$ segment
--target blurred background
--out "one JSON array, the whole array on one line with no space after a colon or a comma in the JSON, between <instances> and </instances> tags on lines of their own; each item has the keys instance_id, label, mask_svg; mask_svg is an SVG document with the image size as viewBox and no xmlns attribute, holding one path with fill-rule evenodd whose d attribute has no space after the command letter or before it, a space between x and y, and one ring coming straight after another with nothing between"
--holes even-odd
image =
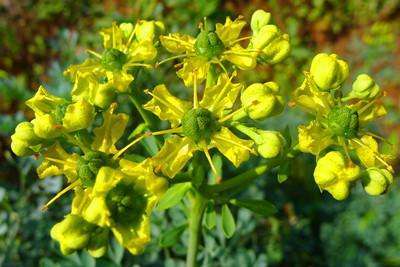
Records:
<instances>
[{"instance_id":1,"label":"blurred background","mask_svg":"<svg viewBox=\"0 0 400 267\"><path fill-rule=\"evenodd\" d=\"M78 0L0 0L0 262L0 266L113 266L184 266L185 248L185 232L173 248L165 244L159 245L159 233L184 223L183 208L178 207L167 212L154 214L153 241L142 256L131 256L113 241L105 258L94 260L85 251L62 257L55 242L50 239L49 229L68 212L70 200L67 196L46 212L40 211L40 206L62 187L62 176L39 181L34 170L37 164L34 158L18 158L9 151L10 137L17 123L33 117L24 104L41 83L56 95L67 96L72 85L61 74L68 65L84 60L86 48L97 49L101 47L101 40L97 33L99 29L110 25L112 21L134 21L139 18L162 20L169 31L196 34L198 23L206 16L213 21L223 22L226 16L235 17L241 13L248 22L252 12L260 8L272 13L273 22L290 35L292 50L290 57L278 65L240 73L246 82L275 80L288 95L301 83L302 71L307 69L312 58L317 52L335 52L349 62L351 75L346 86L360 73L368 72L387 93L386 104L390 114L370 127L374 132L388 136L392 143L398 143L400 132L400 0L273 0L269 1L177 0L158 1L154 0L112 0L100 1ZM201 257L205 266L400 266L400 190L398 178L388 194L378 197L370 197L364 193L360 185L355 186L349 199L343 202L334 201L327 193L321 195L313 180L314 158L306 155L297 158L293 172L286 182L279 184L273 172L261 178L243 194L264 198L276 204L279 210L276 216L265 219L256 216L245 210L235 210L238 230L232 239L226 240L220 231L205 231ZM143 75L136 84L140 88L149 88L158 83L167 83L176 88L182 87L175 75L172 64L165 64L160 70ZM294 137L297 125L308 120L306 115L296 108L288 108L284 114L273 120L266 120L265 127L269 129L284 129L288 123ZM252 168L257 162L249 161L242 169ZM395 167L399 173L398 161Z\"/></svg>"}]
</instances>

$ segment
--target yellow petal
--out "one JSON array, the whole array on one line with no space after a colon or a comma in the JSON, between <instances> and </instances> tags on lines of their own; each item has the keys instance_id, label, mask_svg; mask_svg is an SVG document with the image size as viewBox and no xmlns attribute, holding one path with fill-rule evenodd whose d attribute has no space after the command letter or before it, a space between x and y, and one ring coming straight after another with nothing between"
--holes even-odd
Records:
<instances>
[{"instance_id":1,"label":"yellow petal","mask_svg":"<svg viewBox=\"0 0 400 267\"><path fill-rule=\"evenodd\" d=\"M163 146L159 152L154 156L152 160L156 170L160 170L165 175L172 178L179 172L192 157L193 153L196 149L195 144L188 138L184 138L176 136L172 136L166 140Z\"/></svg>"},{"instance_id":2,"label":"yellow petal","mask_svg":"<svg viewBox=\"0 0 400 267\"><path fill-rule=\"evenodd\" d=\"M192 53L194 53L194 46L195 40L196 39L191 36L183 34L178 33L174 33L166 36L160 36L160 40L163 47L168 51L175 54Z\"/></svg>"},{"instance_id":3,"label":"yellow petal","mask_svg":"<svg viewBox=\"0 0 400 267\"><path fill-rule=\"evenodd\" d=\"M253 141L241 139L232 133L229 129L225 127L221 127L221 131L214 133L211 139L211 145L215 146L219 151L233 163L236 168L243 162L248 160L250 156L250 152L252 152L252 147L254 143Z\"/></svg>"},{"instance_id":4,"label":"yellow petal","mask_svg":"<svg viewBox=\"0 0 400 267\"><path fill-rule=\"evenodd\" d=\"M93 195L100 195L104 194L114 187L124 176L124 175L121 171L108 167L101 167L96 177L96 179L95 183L93 187Z\"/></svg>"},{"instance_id":5,"label":"yellow petal","mask_svg":"<svg viewBox=\"0 0 400 267\"><path fill-rule=\"evenodd\" d=\"M257 53L251 52L244 48L239 44L236 44L227 51L224 53L223 58L224 59L229 61L241 69L245 70L249 70L255 68L256 64Z\"/></svg>"},{"instance_id":6,"label":"yellow petal","mask_svg":"<svg viewBox=\"0 0 400 267\"><path fill-rule=\"evenodd\" d=\"M68 102L64 99L51 94L42 86L40 86L34 96L25 102L27 106L31 108L35 113L36 114L40 115L44 115L53 112L57 105L59 105Z\"/></svg>"},{"instance_id":7,"label":"yellow petal","mask_svg":"<svg viewBox=\"0 0 400 267\"><path fill-rule=\"evenodd\" d=\"M378 145L377 141L371 136L365 135L361 137L361 142L365 144L367 146L361 146L356 144L352 144L356 147L356 152L358 157L362 164L368 168L368 167L372 167L376 166L376 157L374 154L374 152L378 153Z\"/></svg>"},{"instance_id":8,"label":"yellow petal","mask_svg":"<svg viewBox=\"0 0 400 267\"><path fill-rule=\"evenodd\" d=\"M134 80L134 77L124 71L120 71L116 72L106 71L106 76L108 80L107 84L115 89L120 92L127 92L129 88L129 84Z\"/></svg>"},{"instance_id":9,"label":"yellow petal","mask_svg":"<svg viewBox=\"0 0 400 267\"><path fill-rule=\"evenodd\" d=\"M69 154L63 149L59 143L55 143L55 144L48 148L46 152L43 153L44 159L37 169L37 171L39 178L44 178L50 176L62 175L63 173L67 178L69 183L76 179L77 175L76 169L77 167L77 163L79 156L76 154Z\"/></svg>"},{"instance_id":10,"label":"yellow petal","mask_svg":"<svg viewBox=\"0 0 400 267\"><path fill-rule=\"evenodd\" d=\"M85 209L84 209L82 213L82 217L89 222L97 225L103 227L110 226L111 224L110 216L111 216L110 212L106 204L105 195L100 195L102 196L97 196L92 198Z\"/></svg>"},{"instance_id":11,"label":"yellow petal","mask_svg":"<svg viewBox=\"0 0 400 267\"><path fill-rule=\"evenodd\" d=\"M157 50L154 46L153 42L145 39L145 40L131 44L127 53L128 53L128 61L125 65L129 65L130 62L149 61L153 60L156 56L157 54Z\"/></svg>"},{"instance_id":12,"label":"yellow petal","mask_svg":"<svg viewBox=\"0 0 400 267\"><path fill-rule=\"evenodd\" d=\"M296 103L307 111L314 114L319 114L323 115L329 112L330 108L334 106L334 102L332 96L327 92L322 92L317 89L309 74L305 73L306 77L302 85L294 91L293 97Z\"/></svg>"},{"instance_id":13,"label":"yellow petal","mask_svg":"<svg viewBox=\"0 0 400 267\"><path fill-rule=\"evenodd\" d=\"M113 154L117 152L115 144L123 134L126 126L129 119L128 115L123 113L113 114L116 108L116 104L112 104L108 110L103 113L103 125L94 129L93 131L95 136L92 146L93 149L99 151L106 153L110 153Z\"/></svg>"},{"instance_id":14,"label":"yellow petal","mask_svg":"<svg viewBox=\"0 0 400 267\"><path fill-rule=\"evenodd\" d=\"M190 102L184 101L172 95L168 90L164 84L155 87L152 93L153 98L149 102L144 105L144 108L152 112L156 115L162 120L168 120L173 128L180 124L180 121L186 111L188 111L192 106Z\"/></svg>"},{"instance_id":15,"label":"yellow petal","mask_svg":"<svg viewBox=\"0 0 400 267\"><path fill-rule=\"evenodd\" d=\"M318 121L314 120L307 125L302 125L298 126L298 131L299 147L300 151L307 153L311 153L317 156L322 150L335 143L335 142L331 137L329 131L323 128Z\"/></svg>"},{"instance_id":16,"label":"yellow petal","mask_svg":"<svg viewBox=\"0 0 400 267\"><path fill-rule=\"evenodd\" d=\"M208 63L207 59L206 59L202 57L188 57L183 60L183 66L177 73L178 77L182 79L185 85L185 86L189 87L193 85L194 83L194 79L195 77L198 84L205 80L207 76L210 64Z\"/></svg>"},{"instance_id":17,"label":"yellow petal","mask_svg":"<svg viewBox=\"0 0 400 267\"><path fill-rule=\"evenodd\" d=\"M364 124L363 125L376 119L385 116L387 113L387 111L383 104L378 102L365 109L361 108L363 107L361 106L368 105L368 102L364 101L361 101L354 105L351 105L351 107L358 111L359 119L360 124Z\"/></svg>"},{"instance_id":18,"label":"yellow petal","mask_svg":"<svg viewBox=\"0 0 400 267\"><path fill-rule=\"evenodd\" d=\"M227 47L231 46L232 42L239 38L241 32L243 28L246 24L246 22L242 20L241 16L237 18L233 21L228 17L227 16L225 23L226 24L217 23L216 26L216 31L215 31L218 36L224 44Z\"/></svg>"},{"instance_id":19,"label":"yellow petal","mask_svg":"<svg viewBox=\"0 0 400 267\"><path fill-rule=\"evenodd\" d=\"M200 103L201 107L208 109L214 113L218 118L222 117L227 109L231 109L236 100L239 93L243 88L243 84L239 83L231 83L232 76L230 79L227 74L223 73L218 78L217 83L213 86L206 88L204 92L203 98Z\"/></svg>"}]
</instances>

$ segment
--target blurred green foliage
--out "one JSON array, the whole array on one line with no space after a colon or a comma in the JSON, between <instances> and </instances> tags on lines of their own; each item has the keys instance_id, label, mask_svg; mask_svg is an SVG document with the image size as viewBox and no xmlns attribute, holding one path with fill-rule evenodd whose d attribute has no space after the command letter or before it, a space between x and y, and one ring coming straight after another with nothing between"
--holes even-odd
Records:
<instances>
[{"instance_id":1,"label":"blurred green foliage","mask_svg":"<svg viewBox=\"0 0 400 267\"><path fill-rule=\"evenodd\" d=\"M105 258L94 260L86 252L63 257L49 235L49 228L66 214L68 199L61 200L46 213L39 209L50 196L62 188L62 177L38 180L35 173L35 161L30 158L17 159L9 150L9 137L17 123L31 116L22 103L32 95L39 83L44 84L55 94L66 95L71 86L61 73L67 65L83 60L85 49L99 47L98 29L110 24L112 20L123 21L154 18L163 21L171 32L179 31L196 34L198 24L205 16L214 21L223 21L227 15L235 16L241 14L247 17L256 9L261 8L271 12L275 22L291 36L292 56L273 68L267 67L243 74L246 81L274 80L284 89L289 99L290 93L300 82L298 78L316 52L333 51L349 61L354 75L368 71L388 93L389 118L374 128L380 132L395 131L391 140L399 140L400 108L400 53L399 48L400 0L313 0L309 1L291 0L254 1L191 0L153 0L103 1L22 0L0 2L0 261L0 266L174 266L184 266L186 232L181 231L186 212L183 205L154 215L153 239L143 255L134 257L128 254L114 241ZM389 194L378 198L356 193L348 201L337 203L325 194L320 194L312 179L313 161L310 157L300 156L288 180L280 185L274 172L262 177L242 195L265 199L275 203L279 211L274 217L263 219L243 209L233 211L238 230L230 241L225 238L221 229L204 231L204 246L200 255L205 266L400 266L400 240L399 187L395 186ZM143 72L135 84L139 89L151 87L160 82L174 84L177 89L182 87L171 68L173 64L167 64L152 73ZM284 130L283 119L293 126L303 121L305 116L296 108L292 108L269 124L277 129ZM179 243L171 248L162 233L175 229L172 238ZM242 169L249 169L258 163L250 160ZM291 128L291 134L295 137L295 128ZM231 170L227 169L223 172L228 176Z\"/></svg>"}]
</instances>

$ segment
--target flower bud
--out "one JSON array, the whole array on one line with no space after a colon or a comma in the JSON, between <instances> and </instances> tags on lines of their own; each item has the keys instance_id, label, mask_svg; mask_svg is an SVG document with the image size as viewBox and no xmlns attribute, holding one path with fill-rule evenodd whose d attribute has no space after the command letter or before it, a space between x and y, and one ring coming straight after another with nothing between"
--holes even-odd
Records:
<instances>
[{"instance_id":1,"label":"flower bud","mask_svg":"<svg viewBox=\"0 0 400 267\"><path fill-rule=\"evenodd\" d=\"M358 75L352 86L352 89L348 96L344 100L350 99L354 99L354 98L358 99L369 100L373 99L377 96L378 96L381 91L380 88L370 76L366 74L360 74L362 75Z\"/></svg>"},{"instance_id":2,"label":"flower bud","mask_svg":"<svg viewBox=\"0 0 400 267\"><path fill-rule=\"evenodd\" d=\"M253 32L253 34L258 34L258 33L261 28L269 23L271 16L272 15L268 12L264 12L266 11L259 9L254 12L251 18L251 22L250 25Z\"/></svg>"},{"instance_id":3,"label":"flower bud","mask_svg":"<svg viewBox=\"0 0 400 267\"><path fill-rule=\"evenodd\" d=\"M28 100L26 101L26 105L32 109L36 114L45 114L50 113L54 111L58 105L64 104L67 102L65 99L55 96L51 94L42 86L40 86L38 90L34 96Z\"/></svg>"},{"instance_id":4,"label":"flower bud","mask_svg":"<svg viewBox=\"0 0 400 267\"><path fill-rule=\"evenodd\" d=\"M43 114L45 115L39 115L33 120L32 121L34 132L38 137L45 139L51 138L55 138L61 135L62 133L62 126L57 124L55 120L52 116L48 114Z\"/></svg>"},{"instance_id":5,"label":"flower bud","mask_svg":"<svg viewBox=\"0 0 400 267\"><path fill-rule=\"evenodd\" d=\"M68 214L64 219L64 220L54 225L51 230L50 234L52 238L60 243L61 251L66 254L70 254L76 250L86 247L90 239L91 233L94 230L95 226L91 224L86 221L81 217L73 214Z\"/></svg>"},{"instance_id":6,"label":"flower bud","mask_svg":"<svg viewBox=\"0 0 400 267\"><path fill-rule=\"evenodd\" d=\"M380 169L375 167L372 167L367 169L365 174L363 176L363 183L365 191L370 195L374 196L379 195L385 192L390 184L392 184L393 180L393 175L388 170L384 169Z\"/></svg>"},{"instance_id":7,"label":"flower bud","mask_svg":"<svg viewBox=\"0 0 400 267\"><path fill-rule=\"evenodd\" d=\"M336 88L340 86L349 75L349 69L347 64L345 61L338 59L337 55L333 54L329 55L324 53L320 53L313 58L311 65L310 72L314 81L319 89L319 90L324 91L328 91Z\"/></svg>"},{"instance_id":8,"label":"flower bud","mask_svg":"<svg viewBox=\"0 0 400 267\"><path fill-rule=\"evenodd\" d=\"M64 128L67 132L71 132L87 128L90 126L94 118L95 112L94 107L88 103L85 99L78 100L78 102L68 105L62 122Z\"/></svg>"},{"instance_id":9,"label":"flower bud","mask_svg":"<svg viewBox=\"0 0 400 267\"><path fill-rule=\"evenodd\" d=\"M34 154L34 151L28 147L38 145L41 141L39 137L34 134L32 123L28 122L22 122L17 125L15 132L11 137L12 142L11 144L11 148L14 153L18 156L26 156Z\"/></svg>"},{"instance_id":10,"label":"flower bud","mask_svg":"<svg viewBox=\"0 0 400 267\"><path fill-rule=\"evenodd\" d=\"M242 104L250 118L255 120L264 119L278 114L282 112L284 108L284 101L283 97L279 93L279 88L277 84L273 82L268 82L263 84L259 83L256 83L249 86L242 92L241 96L241 100Z\"/></svg>"},{"instance_id":11,"label":"flower bud","mask_svg":"<svg viewBox=\"0 0 400 267\"><path fill-rule=\"evenodd\" d=\"M280 133L278 132L273 131L269 131L257 130L256 132L259 136L259 138L253 139L255 142L257 146L257 151L262 157L267 158L272 158L278 156L280 152L281 152L284 145L284 139Z\"/></svg>"}]
</instances>

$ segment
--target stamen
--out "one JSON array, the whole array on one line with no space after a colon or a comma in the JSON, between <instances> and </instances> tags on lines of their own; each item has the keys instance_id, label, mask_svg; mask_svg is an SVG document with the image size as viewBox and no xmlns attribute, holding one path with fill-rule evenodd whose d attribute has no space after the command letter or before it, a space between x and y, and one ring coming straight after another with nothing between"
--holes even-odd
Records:
<instances>
[{"instance_id":1,"label":"stamen","mask_svg":"<svg viewBox=\"0 0 400 267\"><path fill-rule=\"evenodd\" d=\"M193 54L184 54L180 55L172 56L161 61L156 63L155 66L156 67L157 67L169 61L180 58L184 58L189 56Z\"/></svg>"},{"instance_id":2,"label":"stamen","mask_svg":"<svg viewBox=\"0 0 400 267\"><path fill-rule=\"evenodd\" d=\"M226 91L232 80L235 75L236 77L236 73L234 72L224 86L213 103L209 110L212 111L213 111L215 107L219 102L223 96L226 96Z\"/></svg>"},{"instance_id":3,"label":"stamen","mask_svg":"<svg viewBox=\"0 0 400 267\"><path fill-rule=\"evenodd\" d=\"M228 74L228 73L222 62L218 59L216 59L217 64L221 67L224 72L224 73Z\"/></svg>"},{"instance_id":4,"label":"stamen","mask_svg":"<svg viewBox=\"0 0 400 267\"><path fill-rule=\"evenodd\" d=\"M136 33L136 28L137 30L136 24L130 35L127 42L126 47L124 52L126 53L128 52L132 41L134 36Z\"/></svg>"},{"instance_id":5,"label":"stamen","mask_svg":"<svg viewBox=\"0 0 400 267\"><path fill-rule=\"evenodd\" d=\"M231 42L231 46L242 41L251 39L253 37L251 36L246 36L248 37L244 37L234 40L236 41Z\"/></svg>"},{"instance_id":6,"label":"stamen","mask_svg":"<svg viewBox=\"0 0 400 267\"><path fill-rule=\"evenodd\" d=\"M59 198L66 193L75 187L81 182L79 181L81 180L77 179L68 186L59 192L50 200L40 209L43 211L47 210L49 206L53 203Z\"/></svg>"},{"instance_id":7,"label":"stamen","mask_svg":"<svg viewBox=\"0 0 400 267\"><path fill-rule=\"evenodd\" d=\"M215 175L218 176L218 173L213 163L208 149L207 148L206 146L203 150L209 163L212 170Z\"/></svg>"},{"instance_id":8,"label":"stamen","mask_svg":"<svg viewBox=\"0 0 400 267\"><path fill-rule=\"evenodd\" d=\"M360 140L356 138L353 138L352 141L363 147L368 149L374 154L375 158L385 166L389 171L393 173L394 171L391 165L388 164L377 152L372 149L367 145L365 144Z\"/></svg>"},{"instance_id":9,"label":"stamen","mask_svg":"<svg viewBox=\"0 0 400 267\"><path fill-rule=\"evenodd\" d=\"M195 109L198 108L198 103L197 86L197 70L194 70L193 75L193 105Z\"/></svg>"},{"instance_id":10,"label":"stamen","mask_svg":"<svg viewBox=\"0 0 400 267\"><path fill-rule=\"evenodd\" d=\"M158 132L153 132L147 133L150 135L148 136L153 136L167 134L174 133L178 133L182 132L182 127L176 127L178 128L173 128L165 130L157 131Z\"/></svg>"},{"instance_id":11,"label":"stamen","mask_svg":"<svg viewBox=\"0 0 400 267\"><path fill-rule=\"evenodd\" d=\"M46 160L57 163L62 164L69 165L71 167L75 167L75 164L72 163L67 161L62 160L49 157L45 157Z\"/></svg>"},{"instance_id":12,"label":"stamen","mask_svg":"<svg viewBox=\"0 0 400 267\"><path fill-rule=\"evenodd\" d=\"M99 59L103 58L102 57L100 54L92 50L88 49L86 51L90 54L94 56Z\"/></svg>"},{"instance_id":13,"label":"stamen","mask_svg":"<svg viewBox=\"0 0 400 267\"><path fill-rule=\"evenodd\" d=\"M374 105L377 100L378 99L374 99L374 100L368 103L362 107L357 111L359 115L363 113L364 112L373 105Z\"/></svg>"},{"instance_id":14,"label":"stamen","mask_svg":"<svg viewBox=\"0 0 400 267\"><path fill-rule=\"evenodd\" d=\"M245 109L246 108L242 107L224 117L220 119L219 120L220 123L222 123L226 121L231 119L238 114L242 113Z\"/></svg>"},{"instance_id":15,"label":"stamen","mask_svg":"<svg viewBox=\"0 0 400 267\"><path fill-rule=\"evenodd\" d=\"M386 143L391 146L394 146L394 144L390 142L383 137L379 135L375 134L371 132L366 132L362 131L361 134L369 135L370 136L378 139Z\"/></svg>"},{"instance_id":16,"label":"stamen","mask_svg":"<svg viewBox=\"0 0 400 267\"><path fill-rule=\"evenodd\" d=\"M130 64L125 64L124 67L135 67L140 66L148 68L152 68L153 66L149 64L139 63L128 63Z\"/></svg>"},{"instance_id":17,"label":"stamen","mask_svg":"<svg viewBox=\"0 0 400 267\"><path fill-rule=\"evenodd\" d=\"M350 167L353 163L353 162L351 158L349 153L349 149L345 139L341 137L338 137L339 144L341 144L345 152L346 158L348 159Z\"/></svg>"},{"instance_id":18,"label":"stamen","mask_svg":"<svg viewBox=\"0 0 400 267\"><path fill-rule=\"evenodd\" d=\"M134 140L130 143L124 147L115 154L114 155L112 158L114 160L118 159L118 157L122 155L124 152L137 143L143 139L146 135L141 135L141 136Z\"/></svg>"}]
</instances>

